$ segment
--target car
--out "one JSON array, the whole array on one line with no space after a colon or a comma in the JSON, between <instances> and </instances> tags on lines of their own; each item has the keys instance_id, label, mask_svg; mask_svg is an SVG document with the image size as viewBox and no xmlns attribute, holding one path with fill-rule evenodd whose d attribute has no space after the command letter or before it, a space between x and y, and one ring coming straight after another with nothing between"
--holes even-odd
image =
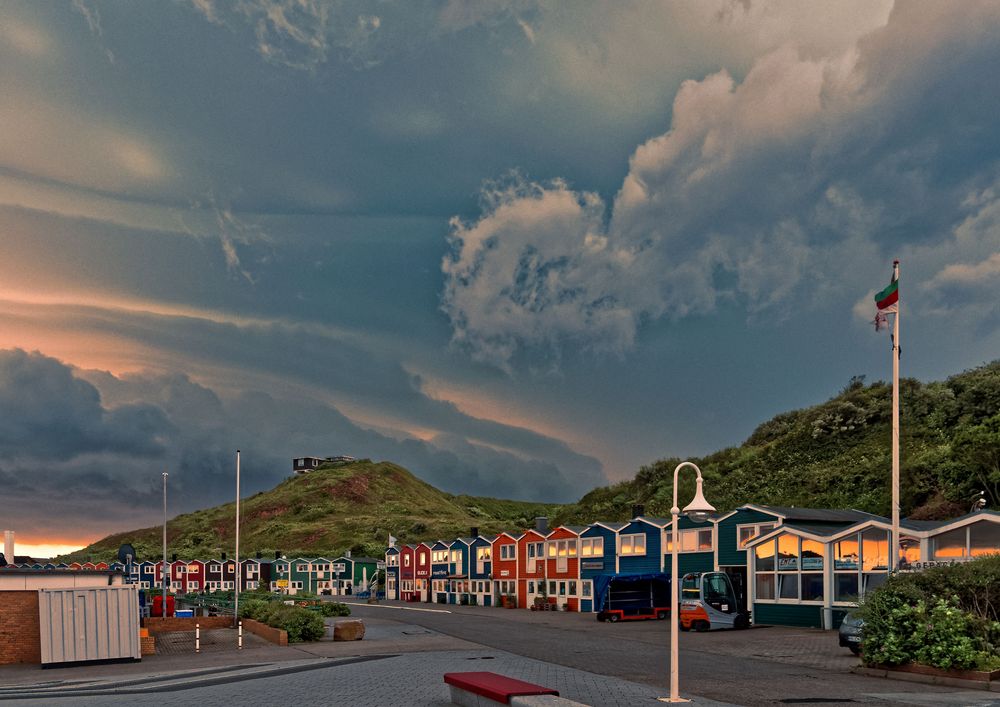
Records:
<instances>
[{"instance_id":1,"label":"car","mask_svg":"<svg viewBox=\"0 0 1000 707\"><path fill-rule=\"evenodd\" d=\"M844 618L839 629L839 645L848 648L856 655L860 654L862 646L863 630L864 622L860 615L854 612L849 612Z\"/></svg>"}]
</instances>

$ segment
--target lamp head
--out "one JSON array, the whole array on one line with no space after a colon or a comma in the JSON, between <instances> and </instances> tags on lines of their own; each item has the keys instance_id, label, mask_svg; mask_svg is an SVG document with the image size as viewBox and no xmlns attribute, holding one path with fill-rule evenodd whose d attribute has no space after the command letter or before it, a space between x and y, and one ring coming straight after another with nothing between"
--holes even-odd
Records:
<instances>
[{"instance_id":1,"label":"lamp head","mask_svg":"<svg viewBox=\"0 0 1000 707\"><path fill-rule=\"evenodd\" d=\"M703 481L700 475L697 480L696 494L693 500L682 511L687 517L696 522L702 522L706 520L710 514L716 510L704 497L702 487Z\"/></svg>"}]
</instances>

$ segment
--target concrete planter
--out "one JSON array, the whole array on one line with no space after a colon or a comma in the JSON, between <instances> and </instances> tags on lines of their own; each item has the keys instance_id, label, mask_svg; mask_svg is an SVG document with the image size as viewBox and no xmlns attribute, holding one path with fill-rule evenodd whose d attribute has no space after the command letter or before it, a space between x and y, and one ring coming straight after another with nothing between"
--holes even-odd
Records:
<instances>
[{"instance_id":1,"label":"concrete planter","mask_svg":"<svg viewBox=\"0 0 1000 707\"><path fill-rule=\"evenodd\" d=\"M986 671L943 669L917 664L907 664L898 666L882 665L874 665L855 668L853 672L860 674L917 682L1000 692L1000 670Z\"/></svg>"}]
</instances>

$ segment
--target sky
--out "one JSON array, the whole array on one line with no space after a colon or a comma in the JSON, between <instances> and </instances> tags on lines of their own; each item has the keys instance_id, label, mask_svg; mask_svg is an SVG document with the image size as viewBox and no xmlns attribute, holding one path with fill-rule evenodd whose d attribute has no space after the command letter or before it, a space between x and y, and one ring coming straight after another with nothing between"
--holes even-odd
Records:
<instances>
[{"instance_id":1,"label":"sky","mask_svg":"<svg viewBox=\"0 0 1000 707\"><path fill-rule=\"evenodd\" d=\"M893 259L900 259L902 374L933 381L997 358L1000 347L1000 87L1000 3L951 2L702 0L683 2L197 0L151 3L6 1L0 9L0 526L16 530L20 543L78 546L115 531L156 525L162 517L162 471L167 471L170 516L235 498L235 451L242 449L242 489L248 496L288 477L293 456L344 454L398 462L447 492L566 502L661 458L700 455L741 443L758 424L781 412L823 402L856 375L883 381L892 374L888 338L873 331L873 294L888 284Z\"/></svg>"}]
</instances>

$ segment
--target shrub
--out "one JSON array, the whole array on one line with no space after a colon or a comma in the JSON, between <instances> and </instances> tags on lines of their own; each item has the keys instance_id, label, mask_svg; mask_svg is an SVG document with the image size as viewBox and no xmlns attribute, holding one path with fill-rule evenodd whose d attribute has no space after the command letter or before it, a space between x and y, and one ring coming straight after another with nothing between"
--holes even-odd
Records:
<instances>
[{"instance_id":1,"label":"shrub","mask_svg":"<svg viewBox=\"0 0 1000 707\"><path fill-rule=\"evenodd\" d=\"M308 641L320 640L325 635L325 625L322 617L315 612L300 607L287 605L277 602L259 602L255 600L245 609L241 608L241 616L260 621L272 627L286 630L289 643Z\"/></svg>"},{"instance_id":2,"label":"shrub","mask_svg":"<svg viewBox=\"0 0 1000 707\"><path fill-rule=\"evenodd\" d=\"M350 607L345 604L337 602L323 602L316 607L321 615L325 617L346 616L350 616L351 612Z\"/></svg>"},{"instance_id":3,"label":"shrub","mask_svg":"<svg viewBox=\"0 0 1000 707\"><path fill-rule=\"evenodd\" d=\"M248 599L241 603L239 609L240 618L245 618L260 621L262 621L272 602L260 599Z\"/></svg>"},{"instance_id":4,"label":"shrub","mask_svg":"<svg viewBox=\"0 0 1000 707\"><path fill-rule=\"evenodd\" d=\"M944 669L988 669L1000 662L996 657L1000 651L1000 622L997 617L1000 606L1000 556L989 556L967 563L935 568L918 573L902 573L891 576L886 583L867 596L861 607L864 626L863 657L866 663L896 665L915 662Z\"/></svg>"}]
</instances>

